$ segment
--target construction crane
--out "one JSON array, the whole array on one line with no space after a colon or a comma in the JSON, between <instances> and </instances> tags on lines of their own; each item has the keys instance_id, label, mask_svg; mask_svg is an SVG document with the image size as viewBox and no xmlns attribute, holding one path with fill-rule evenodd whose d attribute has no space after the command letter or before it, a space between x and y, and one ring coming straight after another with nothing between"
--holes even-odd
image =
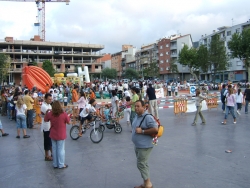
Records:
<instances>
[{"instance_id":1,"label":"construction crane","mask_svg":"<svg viewBox=\"0 0 250 188\"><path fill-rule=\"evenodd\" d=\"M45 3L52 2L66 2L66 5L69 5L70 0L0 0L1 1L8 1L25 2L35 2L37 6L38 13L37 17L37 21L33 25L38 27L38 34L44 42L45 40L45 9Z\"/></svg>"}]
</instances>

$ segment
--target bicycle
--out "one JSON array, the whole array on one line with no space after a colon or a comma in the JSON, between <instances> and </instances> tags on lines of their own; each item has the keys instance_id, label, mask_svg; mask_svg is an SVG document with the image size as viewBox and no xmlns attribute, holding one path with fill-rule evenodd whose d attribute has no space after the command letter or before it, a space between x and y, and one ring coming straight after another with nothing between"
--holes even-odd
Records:
<instances>
[{"instance_id":1,"label":"bicycle","mask_svg":"<svg viewBox=\"0 0 250 188\"><path fill-rule=\"evenodd\" d=\"M88 129L90 129L91 126L92 128L92 129L90 133L90 138L93 143L98 143L102 141L103 137L103 135L102 126L96 127L96 123L97 119L98 116L94 116L91 122L87 123L87 125L83 126L84 128L82 130L82 134L85 134ZM81 136L79 136L79 132L80 130L79 125L75 125L71 127L70 131L70 135L71 139L76 140Z\"/></svg>"}]
</instances>

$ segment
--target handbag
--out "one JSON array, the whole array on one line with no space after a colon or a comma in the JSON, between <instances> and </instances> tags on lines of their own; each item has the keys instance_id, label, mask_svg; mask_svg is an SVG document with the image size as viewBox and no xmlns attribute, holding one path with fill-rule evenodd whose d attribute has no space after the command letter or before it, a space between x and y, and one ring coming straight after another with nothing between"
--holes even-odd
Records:
<instances>
[{"instance_id":1,"label":"handbag","mask_svg":"<svg viewBox=\"0 0 250 188\"><path fill-rule=\"evenodd\" d=\"M155 134L149 135L154 138L158 138L162 136L164 131L164 127L161 125L160 121L155 118L152 114L146 114L141 121L139 127L141 127L141 125L147 115L151 115L157 123L158 125L158 132L159 133Z\"/></svg>"}]
</instances>

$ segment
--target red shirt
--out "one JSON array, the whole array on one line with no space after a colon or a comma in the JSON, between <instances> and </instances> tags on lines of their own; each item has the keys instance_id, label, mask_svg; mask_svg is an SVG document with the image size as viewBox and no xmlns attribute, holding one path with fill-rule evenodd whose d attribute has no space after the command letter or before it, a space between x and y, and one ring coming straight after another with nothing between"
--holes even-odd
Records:
<instances>
[{"instance_id":1,"label":"red shirt","mask_svg":"<svg viewBox=\"0 0 250 188\"><path fill-rule=\"evenodd\" d=\"M70 119L68 115L64 112L60 114L60 115L56 117L52 115L52 112L49 112L45 115L44 120L45 121L50 121L51 125L50 132L50 138L54 140L65 140L67 136L66 131L66 123L69 123Z\"/></svg>"}]
</instances>

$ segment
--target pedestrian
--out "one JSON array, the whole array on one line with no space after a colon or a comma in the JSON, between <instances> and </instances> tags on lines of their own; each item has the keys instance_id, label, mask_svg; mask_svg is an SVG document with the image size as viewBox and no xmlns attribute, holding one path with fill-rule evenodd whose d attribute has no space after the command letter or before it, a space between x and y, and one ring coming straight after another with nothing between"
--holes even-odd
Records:
<instances>
[{"instance_id":1,"label":"pedestrian","mask_svg":"<svg viewBox=\"0 0 250 188\"><path fill-rule=\"evenodd\" d=\"M1 132L3 137L10 135L9 134L4 132L1 120L0 121L0 132Z\"/></svg>"},{"instance_id":2,"label":"pedestrian","mask_svg":"<svg viewBox=\"0 0 250 188\"><path fill-rule=\"evenodd\" d=\"M27 123L26 121L27 125L27 128L32 129L36 128L33 125L33 113L34 113L33 109L33 105L34 101L31 97L30 95L30 91L29 90L25 90L24 94L26 95L23 98L23 100L27 108L27 121L26 119Z\"/></svg>"},{"instance_id":3,"label":"pedestrian","mask_svg":"<svg viewBox=\"0 0 250 188\"><path fill-rule=\"evenodd\" d=\"M50 93L46 93L44 98L44 102L42 103L41 110L42 121L41 128L42 133L43 131L44 143L45 157L45 161L51 161L53 160L52 155L52 147L51 138L49 137L50 133L50 122L46 122L44 121L44 117L47 112L48 111L52 109L51 105L52 99L52 95Z\"/></svg>"},{"instance_id":4,"label":"pedestrian","mask_svg":"<svg viewBox=\"0 0 250 188\"><path fill-rule=\"evenodd\" d=\"M199 115L202 121L202 123L200 124L205 125L206 123L205 118L204 118L202 113L201 111L202 105L202 101L206 99L206 97L205 97L200 94L200 90L198 89L196 89L196 95L195 100L196 104L195 102L196 108L197 109L196 112L195 117L193 122L192 125L195 126L197 122L198 116Z\"/></svg>"},{"instance_id":5,"label":"pedestrian","mask_svg":"<svg viewBox=\"0 0 250 188\"><path fill-rule=\"evenodd\" d=\"M139 170L141 174L141 176L143 180L143 184L139 186L134 187L137 188L152 188L153 186L150 180L150 175L149 171L148 160L152 151L153 147L152 139L151 135L153 134L157 134L158 132L158 126L156 122L153 117L146 112L145 111L145 105L144 101L140 100L137 100L135 104L135 111L137 115L134 119L134 120L132 124L132 141L134 144L135 148L135 152L137 160L137 167Z\"/></svg>"},{"instance_id":6,"label":"pedestrian","mask_svg":"<svg viewBox=\"0 0 250 188\"><path fill-rule=\"evenodd\" d=\"M50 136L52 143L53 164L53 166L56 170L56 168L63 169L68 167L68 166L65 162L65 140L67 136L66 128L66 124L69 123L70 119L66 112L65 113L59 101L54 101L52 107L52 111L47 111L46 116L45 114L44 120L45 122L49 122L49 120L51 124L50 133L49 137Z\"/></svg>"},{"instance_id":7,"label":"pedestrian","mask_svg":"<svg viewBox=\"0 0 250 188\"><path fill-rule=\"evenodd\" d=\"M233 90L234 89L230 88L229 87L228 92L226 96L226 111L224 121L221 123L225 125L226 123L227 117L229 112L229 110L232 115L234 119L234 122L232 123L236 124L236 117L234 113L234 107L236 102L235 97L234 93L233 95Z\"/></svg>"},{"instance_id":8,"label":"pedestrian","mask_svg":"<svg viewBox=\"0 0 250 188\"><path fill-rule=\"evenodd\" d=\"M236 97L237 111L236 111L240 116L241 107L242 109L243 98L243 94L241 93L241 89L238 89L238 91L236 95L234 96Z\"/></svg>"},{"instance_id":9,"label":"pedestrian","mask_svg":"<svg viewBox=\"0 0 250 188\"><path fill-rule=\"evenodd\" d=\"M245 114L248 114L248 107L250 99L250 87L248 83L246 86L246 88L244 94L245 103L244 101L245 105Z\"/></svg>"},{"instance_id":10,"label":"pedestrian","mask_svg":"<svg viewBox=\"0 0 250 188\"><path fill-rule=\"evenodd\" d=\"M221 96L222 108L224 114L225 112L225 99L226 93L224 92L227 92L226 85L224 84L223 83L221 91L220 94L221 92Z\"/></svg>"},{"instance_id":11,"label":"pedestrian","mask_svg":"<svg viewBox=\"0 0 250 188\"><path fill-rule=\"evenodd\" d=\"M74 89L71 91L72 95L72 101L73 105L77 105L78 97L79 99L78 93L79 87L78 86L74 86Z\"/></svg>"},{"instance_id":12,"label":"pedestrian","mask_svg":"<svg viewBox=\"0 0 250 188\"><path fill-rule=\"evenodd\" d=\"M168 92L168 96L171 96L171 86L169 82L167 88Z\"/></svg>"},{"instance_id":13,"label":"pedestrian","mask_svg":"<svg viewBox=\"0 0 250 188\"><path fill-rule=\"evenodd\" d=\"M118 108L119 104L119 100L117 96L117 94L115 90L112 90L111 107L112 105L112 116L115 117L117 116Z\"/></svg>"},{"instance_id":14,"label":"pedestrian","mask_svg":"<svg viewBox=\"0 0 250 188\"><path fill-rule=\"evenodd\" d=\"M152 87L152 84L149 84L149 89L148 87L146 93L146 98L150 99L149 100L149 109L151 110L149 110L152 114L152 115L156 117L156 119L159 119L158 110L158 104L156 98L155 92L155 88Z\"/></svg>"},{"instance_id":15,"label":"pedestrian","mask_svg":"<svg viewBox=\"0 0 250 188\"><path fill-rule=\"evenodd\" d=\"M134 119L136 115L135 110L135 103L138 99L139 101L139 97L136 92L136 88L134 87L131 88L132 95L132 99L130 105L131 103L131 109L130 122L132 126L132 124Z\"/></svg>"},{"instance_id":16,"label":"pedestrian","mask_svg":"<svg viewBox=\"0 0 250 188\"><path fill-rule=\"evenodd\" d=\"M130 96L127 96L126 99L126 107L124 111L127 123L128 126L130 123L131 108L131 101Z\"/></svg>"},{"instance_id":17,"label":"pedestrian","mask_svg":"<svg viewBox=\"0 0 250 188\"><path fill-rule=\"evenodd\" d=\"M16 138L20 138L20 129L24 130L23 131L23 138L29 138L30 136L26 134L27 125L26 121L27 117L26 119L27 113L27 107L23 100L22 96L18 96L18 97L15 109L16 111L16 122L17 130L17 134Z\"/></svg>"}]
</instances>

